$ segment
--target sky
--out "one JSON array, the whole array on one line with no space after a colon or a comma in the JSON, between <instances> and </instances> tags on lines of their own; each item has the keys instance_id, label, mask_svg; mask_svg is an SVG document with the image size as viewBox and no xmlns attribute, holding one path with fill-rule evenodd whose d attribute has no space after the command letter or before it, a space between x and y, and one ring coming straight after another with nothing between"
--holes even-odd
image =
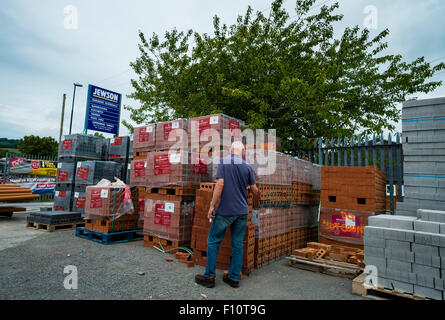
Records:
<instances>
[{"instance_id":1,"label":"sky","mask_svg":"<svg viewBox=\"0 0 445 320\"><path fill-rule=\"evenodd\" d=\"M24 0L3 0L0 9L0 137L21 138L26 135L53 136L57 141L59 136L63 94L67 94L63 133L68 134L73 95L73 82L83 84L83 88L77 88L74 109L72 133L82 132L84 124L88 85L92 84L123 94L123 104L137 107L140 103L125 97L133 91L129 80L136 77L129 64L138 57L138 30L143 31L148 38L153 32L161 36L171 29L185 30L192 29L197 32L211 34L213 30L212 18L217 14L225 24L235 23L238 15L243 15L249 5L255 10L267 13L272 1L268 0L170 0L164 1L142 0L44 0L40 1ZM344 15L343 21L335 24L335 33L338 38L346 27L358 25L363 28L371 11L365 10L369 6L377 10L376 29L371 29L371 35L375 35L387 28L391 31L387 39L389 46L385 54L401 54L407 63L421 56L434 65L445 60L445 43L444 39L445 21L445 2L438 0L365 0L339 0L340 6L337 12ZM428 94L416 94L418 98L445 97L445 84ZM284 4L291 16L294 16L295 0L287 0ZM323 4L333 4L335 0L316 0L314 12ZM440 72L431 80L445 80L445 72ZM121 120L129 120L129 112L122 109ZM129 130L120 124L120 135L127 135ZM396 131L401 132L401 123L396 123ZM71 19L77 11L77 25Z\"/></svg>"}]
</instances>

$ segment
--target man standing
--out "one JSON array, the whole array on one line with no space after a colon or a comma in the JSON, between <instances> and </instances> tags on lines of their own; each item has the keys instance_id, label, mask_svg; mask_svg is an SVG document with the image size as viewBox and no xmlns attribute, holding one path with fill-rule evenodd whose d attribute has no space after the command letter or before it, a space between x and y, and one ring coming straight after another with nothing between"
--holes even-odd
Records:
<instances>
[{"instance_id":1,"label":"man standing","mask_svg":"<svg viewBox=\"0 0 445 320\"><path fill-rule=\"evenodd\" d=\"M239 283L242 266L243 248L243 241L247 224L247 218L249 211L247 200L247 188L249 185L253 195L254 216L258 214L259 202L259 191L256 185L253 168L242 159L242 155L244 151L244 146L239 140L232 144L231 151L231 155L222 159L218 166L216 178L217 180L209 210L208 217L212 224L208 234L207 247L207 263L204 275L195 275L195 282L206 287L211 288L215 286L215 271L219 247L224 237L226 229L230 226L231 238L232 256L228 272L228 274L223 276L223 281L233 287L239 287ZM215 206L220 199L219 207L215 210Z\"/></svg>"}]
</instances>

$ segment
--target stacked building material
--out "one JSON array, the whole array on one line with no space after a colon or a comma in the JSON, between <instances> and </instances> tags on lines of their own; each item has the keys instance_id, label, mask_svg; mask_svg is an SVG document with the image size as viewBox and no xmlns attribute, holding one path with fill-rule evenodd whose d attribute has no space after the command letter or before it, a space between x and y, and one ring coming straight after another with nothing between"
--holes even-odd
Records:
<instances>
[{"instance_id":1,"label":"stacked building material","mask_svg":"<svg viewBox=\"0 0 445 320\"><path fill-rule=\"evenodd\" d=\"M83 217L85 215L86 195L86 190L82 192L83 188L80 188L80 190L76 192L77 188L75 188L74 193L72 208L73 211L77 211L81 213Z\"/></svg>"},{"instance_id":2,"label":"stacked building material","mask_svg":"<svg viewBox=\"0 0 445 320\"><path fill-rule=\"evenodd\" d=\"M213 146L215 148L219 148L221 153L220 156L227 155L231 145L236 139L241 139L241 127L245 122L223 114L215 114L206 116L191 118L188 121L188 128L190 149L194 152L200 152L204 146L209 145Z\"/></svg>"},{"instance_id":3,"label":"stacked building material","mask_svg":"<svg viewBox=\"0 0 445 320\"><path fill-rule=\"evenodd\" d=\"M441 210L445 207L445 98L430 99L404 102L402 106L403 156L404 154L404 188L405 198L403 203L399 203L397 207L397 215L416 216L416 210L420 208L424 209Z\"/></svg>"},{"instance_id":4,"label":"stacked building material","mask_svg":"<svg viewBox=\"0 0 445 320\"><path fill-rule=\"evenodd\" d=\"M106 160L108 152L108 142L104 138L81 134L72 134L70 135L65 135L63 139L59 145L58 158L58 162L74 162L77 160Z\"/></svg>"},{"instance_id":5,"label":"stacked building material","mask_svg":"<svg viewBox=\"0 0 445 320\"><path fill-rule=\"evenodd\" d=\"M335 241L341 244L358 245L363 245L363 227L367 226L368 217L372 216L376 213L385 212L386 204L386 181L385 174L375 167L339 167L323 166L322 171L320 226L320 241L329 242Z\"/></svg>"},{"instance_id":6,"label":"stacked building material","mask_svg":"<svg viewBox=\"0 0 445 320\"><path fill-rule=\"evenodd\" d=\"M150 125L139 127L134 128L134 130L133 147L134 151L149 151L153 149L155 147L156 143L156 125L154 124L150 124Z\"/></svg>"},{"instance_id":7,"label":"stacked building material","mask_svg":"<svg viewBox=\"0 0 445 320\"><path fill-rule=\"evenodd\" d=\"M82 206L83 197L79 193L84 194L86 185L76 181L76 175L79 164L83 161L106 160L108 156L108 141L100 137L78 134L65 135L59 146L58 161L58 169L55 190L60 192L55 194L54 210L60 209L66 211L76 211L84 213ZM70 197L68 202L67 196ZM78 198L74 197L78 194ZM59 208L56 208L56 203Z\"/></svg>"},{"instance_id":8,"label":"stacked building material","mask_svg":"<svg viewBox=\"0 0 445 320\"><path fill-rule=\"evenodd\" d=\"M39 195L33 194L32 190L29 188L19 186L21 185L9 184L0 184L0 202L10 202L25 201L29 201L35 199L39 197Z\"/></svg>"},{"instance_id":9,"label":"stacked building material","mask_svg":"<svg viewBox=\"0 0 445 320\"><path fill-rule=\"evenodd\" d=\"M151 152L147 152L147 158L144 160L133 160L131 164L130 173L131 186L144 186L148 188L171 185L199 185L200 182L209 180L209 174L207 165L200 161L198 153L192 153L184 151L173 152L161 151L155 151Z\"/></svg>"},{"instance_id":10,"label":"stacked building material","mask_svg":"<svg viewBox=\"0 0 445 320\"><path fill-rule=\"evenodd\" d=\"M79 222L83 221L81 214L78 212L54 211L41 211L37 212L31 212L27 218L27 222L39 223L44 224L50 225L68 223Z\"/></svg>"},{"instance_id":11,"label":"stacked building material","mask_svg":"<svg viewBox=\"0 0 445 320\"><path fill-rule=\"evenodd\" d=\"M419 209L417 213L418 217L381 215L370 217L368 225L365 229L364 245L365 261L367 267L372 269L371 277L374 281L373 285L412 294L416 296L440 300L444 300L445 276L445 211L425 210Z\"/></svg>"},{"instance_id":12,"label":"stacked building material","mask_svg":"<svg viewBox=\"0 0 445 320\"><path fill-rule=\"evenodd\" d=\"M155 139L156 141L155 146L157 150L167 150L174 145L178 146L184 150L187 150L187 119L179 119L174 121L162 122L156 123L156 128Z\"/></svg>"},{"instance_id":13,"label":"stacked building material","mask_svg":"<svg viewBox=\"0 0 445 320\"><path fill-rule=\"evenodd\" d=\"M93 185L97 184L100 180L105 179L110 181L114 181L116 177L120 178L122 165L118 163L111 161L81 161L77 163L77 167L76 171L75 182L77 186L84 185Z\"/></svg>"},{"instance_id":14,"label":"stacked building material","mask_svg":"<svg viewBox=\"0 0 445 320\"><path fill-rule=\"evenodd\" d=\"M53 207L55 211L71 211L72 205L72 191L65 191L61 190L59 191L55 191L54 202Z\"/></svg>"},{"instance_id":15,"label":"stacked building material","mask_svg":"<svg viewBox=\"0 0 445 320\"><path fill-rule=\"evenodd\" d=\"M126 183L130 183L128 178L129 174L129 165L131 162L132 154L133 146L132 148L133 142L131 136L121 136L119 137L115 137L107 139L109 144L108 149L108 155L107 160L115 162L121 164L121 172L118 178Z\"/></svg>"},{"instance_id":16,"label":"stacked building material","mask_svg":"<svg viewBox=\"0 0 445 320\"><path fill-rule=\"evenodd\" d=\"M103 233L110 233L124 231L136 230L142 228L142 222L139 218L138 208L134 206L138 194L129 190L124 187L117 187L110 185L105 185L101 186L98 185L94 186L86 186L85 214L86 229ZM133 206L133 210L129 211L129 200Z\"/></svg>"},{"instance_id":17,"label":"stacked building material","mask_svg":"<svg viewBox=\"0 0 445 320\"><path fill-rule=\"evenodd\" d=\"M308 241L316 241L318 236L317 226L318 222L320 181L320 167L299 159L277 152L269 151L265 154L261 151L257 155L268 158L261 159L253 166L258 182L260 193L261 205L256 233L255 266L259 267L292 252L292 250L305 246Z\"/></svg>"}]
</instances>

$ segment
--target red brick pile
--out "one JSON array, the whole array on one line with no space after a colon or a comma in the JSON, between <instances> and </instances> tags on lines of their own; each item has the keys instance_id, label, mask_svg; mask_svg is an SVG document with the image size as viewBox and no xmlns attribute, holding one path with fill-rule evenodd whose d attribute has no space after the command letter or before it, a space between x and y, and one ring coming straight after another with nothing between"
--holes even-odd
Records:
<instances>
[{"instance_id":1,"label":"red brick pile","mask_svg":"<svg viewBox=\"0 0 445 320\"><path fill-rule=\"evenodd\" d=\"M326 240L337 241L340 243L363 245L363 230L367 223L368 217L373 215L377 212L384 212L386 208L386 178L384 173L375 167L340 167L322 166L321 200L320 229L321 241Z\"/></svg>"}]
</instances>

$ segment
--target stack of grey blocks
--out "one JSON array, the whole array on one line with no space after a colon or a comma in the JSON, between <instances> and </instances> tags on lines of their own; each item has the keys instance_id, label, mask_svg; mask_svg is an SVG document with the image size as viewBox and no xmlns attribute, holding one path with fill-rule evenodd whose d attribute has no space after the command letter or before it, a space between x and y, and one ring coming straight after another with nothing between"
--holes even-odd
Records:
<instances>
[{"instance_id":1,"label":"stack of grey blocks","mask_svg":"<svg viewBox=\"0 0 445 320\"><path fill-rule=\"evenodd\" d=\"M364 249L366 266L375 266L377 283L372 283L376 286L399 291L421 297L439 300L444 300L445 280L445 211L418 209L416 217L391 215L380 215L369 217L364 232Z\"/></svg>"},{"instance_id":2,"label":"stack of grey blocks","mask_svg":"<svg viewBox=\"0 0 445 320\"><path fill-rule=\"evenodd\" d=\"M397 203L397 215L415 216L418 208L437 210L443 210L445 207L445 98L430 99L404 102L402 109L402 132L404 163L404 191L405 195L404 202Z\"/></svg>"}]
</instances>

